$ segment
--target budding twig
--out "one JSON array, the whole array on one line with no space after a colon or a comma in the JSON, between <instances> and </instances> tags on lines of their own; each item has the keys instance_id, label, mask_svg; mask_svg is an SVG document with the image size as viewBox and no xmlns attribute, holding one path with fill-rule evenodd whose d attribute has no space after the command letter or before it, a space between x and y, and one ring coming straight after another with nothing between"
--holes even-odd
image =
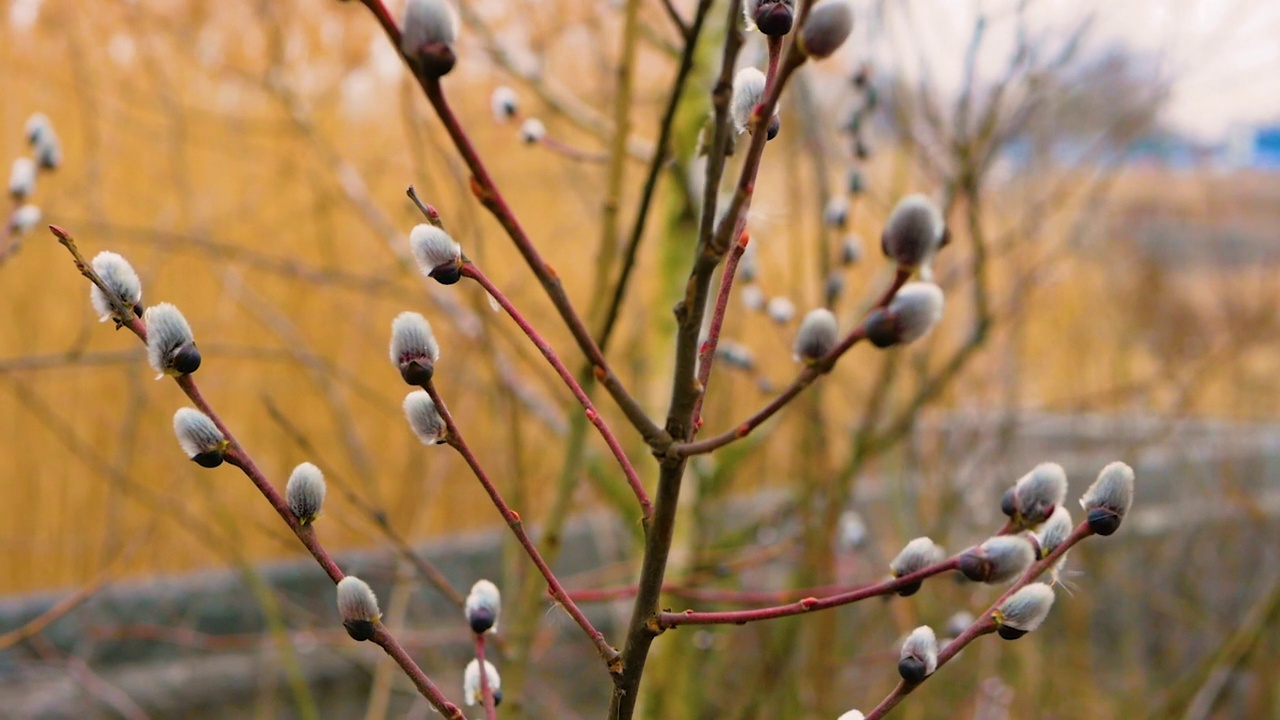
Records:
<instances>
[{"instance_id":1,"label":"budding twig","mask_svg":"<svg viewBox=\"0 0 1280 720\"><path fill-rule=\"evenodd\" d=\"M479 669L480 686L482 702L485 714L487 720L496 720L496 708L494 692L489 682L489 674L486 667L485 649L486 633L474 633L475 658Z\"/></svg>"},{"instance_id":2,"label":"budding twig","mask_svg":"<svg viewBox=\"0 0 1280 720\"><path fill-rule=\"evenodd\" d=\"M602 633L594 627L570 597L545 561L524 529L521 516L508 505L470 449L432 382L422 387L430 396L446 427L445 442L461 455L481 484L517 539L546 581L551 595L575 621L596 647L612 674L621 669L618 651L608 644Z\"/></svg>"},{"instance_id":3,"label":"budding twig","mask_svg":"<svg viewBox=\"0 0 1280 720\"><path fill-rule=\"evenodd\" d=\"M698 384L701 391L693 407L693 431L696 435L701 419L701 413L720 335L727 309L730 294L737 268L749 242L749 236L744 232L730 251L723 270L721 281L707 335L699 350L698 363Z\"/></svg>"}]
</instances>

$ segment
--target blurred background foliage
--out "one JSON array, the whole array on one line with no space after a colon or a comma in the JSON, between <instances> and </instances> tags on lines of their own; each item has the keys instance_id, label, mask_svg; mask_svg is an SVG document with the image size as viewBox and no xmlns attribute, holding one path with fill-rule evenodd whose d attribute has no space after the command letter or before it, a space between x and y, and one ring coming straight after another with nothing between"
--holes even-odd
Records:
<instances>
[{"instance_id":1,"label":"blurred background foliage","mask_svg":"<svg viewBox=\"0 0 1280 720\"><path fill-rule=\"evenodd\" d=\"M751 439L696 463L671 579L733 587L799 587L873 580L904 541L924 533L955 549L997 528L999 491L1040 459L1064 462L1077 496L1107 460L1135 464L1146 523L1072 553L1073 576L1045 630L1017 644L979 642L898 712L908 718L986 717L1280 717L1277 669L1275 528L1280 307L1280 173L1225 161L1222 143L1180 136L1162 113L1181 85L1160 54L1097 38L1095 16L1036 0L941 12L931 3L857 3L859 28L844 54L804 71L783 105L781 136L769 145L749 224L758 287L805 310L828 302L848 328L891 276L878 251L879 229L902 194L927 191L945 204L954 239L934 269L949 298L943 325L920 347L886 353L858 347L827 378ZM413 543L498 527L498 517L455 455L419 445L401 419L402 383L385 359L390 319L406 308L426 313L444 346L436 378L468 436L520 513L537 529L568 472L573 512L612 507L622 484L596 437L575 443L576 406L544 362L474 285L429 286L406 259L406 232L419 219L403 191L412 182L474 258L576 368L581 358L541 290L469 190L467 174L418 91L358 2L9 0L0 27L0 157L24 154L22 123L35 111L50 115L64 142L65 166L40 178L36 199L46 220L70 229L88 255L107 248L124 254L143 276L144 300L181 306L205 355L201 387L268 474L280 481L303 459L319 463L334 484L322 529L333 549L388 548L387 529ZM249 484L231 472L206 473L181 457L169 422L182 397L152 377L140 347L92 317L85 285L60 247L40 229L0 251L0 459L0 589L13 596L300 557L299 549ZM597 271L620 25L618 2L464 2L460 64L445 86L494 176L579 309L593 308L613 278ZM938 581L909 602L873 603L769 625L667 634L648 677L647 717L833 717L849 706L870 707L891 687L896 638L918 624L985 607L989 593ZM682 290L693 249L688 190L725 19L717 3L679 118L631 291L609 354L621 378L652 414L665 412L672 345L670 306ZM706 435L733 426L792 378L795 319L779 323L735 300L723 337L751 351L752 368L718 367L706 405ZM658 1L644 0L621 224L629 230L681 41ZM548 666L548 619L534 591L526 617L513 617L512 660L535 660L526 694L508 692L513 716L597 716L604 680L575 706L554 704L568 667L591 659L567 638ZM552 143L529 145L489 111L491 89L505 83L520 93L522 115L545 120ZM613 564L573 579L575 588L631 583L637 546L624 514L622 539L598 553ZM644 445L607 399L599 403L649 483L657 475ZM500 571L510 598L520 598L524 559L508 553ZM832 197L850 203L846 229L822 222ZM411 705L397 686L391 700L361 709L369 718ZM861 259L843 266L840 248L850 234L860 237ZM949 26L958 42L933 43L930 24ZM292 716L288 699L259 716ZM748 524L726 509L747 501Z\"/></svg>"}]
</instances>

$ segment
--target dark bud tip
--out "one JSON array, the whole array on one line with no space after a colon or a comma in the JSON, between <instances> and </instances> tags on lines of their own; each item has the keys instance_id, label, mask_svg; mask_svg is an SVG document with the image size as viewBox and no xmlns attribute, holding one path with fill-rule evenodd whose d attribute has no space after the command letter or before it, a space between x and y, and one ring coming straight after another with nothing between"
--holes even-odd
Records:
<instances>
[{"instance_id":1,"label":"dark bud tip","mask_svg":"<svg viewBox=\"0 0 1280 720\"><path fill-rule=\"evenodd\" d=\"M966 552L959 559L959 569L964 576L970 580L976 582L986 582L991 573L990 565L987 560L976 553L972 552Z\"/></svg>"},{"instance_id":2,"label":"dark bud tip","mask_svg":"<svg viewBox=\"0 0 1280 720\"><path fill-rule=\"evenodd\" d=\"M879 308L871 312L864 321L867 339L878 348L886 348L891 347L899 343L899 334L892 318L885 309Z\"/></svg>"},{"instance_id":3,"label":"dark bud tip","mask_svg":"<svg viewBox=\"0 0 1280 720\"><path fill-rule=\"evenodd\" d=\"M140 302L135 304L132 308L132 310L137 317L141 318L144 312L144 308Z\"/></svg>"},{"instance_id":4,"label":"dark bud tip","mask_svg":"<svg viewBox=\"0 0 1280 720\"><path fill-rule=\"evenodd\" d=\"M866 142L859 138L855 143L854 148L854 153L857 159L861 160L865 160L869 158L871 154L871 150L869 146Z\"/></svg>"},{"instance_id":5,"label":"dark bud tip","mask_svg":"<svg viewBox=\"0 0 1280 720\"><path fill-rule=\"evenodd\" d=\"M923 582L921 581L917 581L904 586L897 591L897 594L902 597L908 597L914 595L922 588Z\"/></svg>"},{"instance_id":6,"label":"dark bud tip","mask_svg":"<svg viewBox=\"0 0 1280 720\"><path fill-rule=\"evenodd\" d=\"M1027 632L1007 625L1003 625L998 628L997 632L1000 637L1006 640L1016 640L1027 634Z\"/></svg>"},{"instance_id":7,"label":"dark bud tip","mask_svg":"<svg viewBox=\"0 0 1280 720\"><path fill-rule=\"evenodd\" d=\"M202 358L200 353L193 342L188 342L181 347L175 354L173 360L173 368L181 374L192 374L200 367Z\"/></svg>"},{"instance_id":8,"label":"dark bud tip","mask_svg":"<svg viewBox=\"0 0 1280 720\"><path fill-rule=\"evenodd\" d=\"M501 705L503 694L500 689L496 690L492 693L495 708Z\"/></svg>"},{"instance_id":9,"label":"dark bud tip","mask_svg":"<svg viewBox=\"0 0 1280 720\"><path fill-rule=\"evenodd\" d=\"M793 26L793 10L787 2L761 2L754 19L759 30L765 35L779 37L788 34Z\"/></svg>"},{"instance_id":10,"label":"dark bud tip","mask_svg":"<svg viewBox=\"0 0 1280 720\"><path fill-rule=\"evenodd\" d=\"M1087 521L1091 530L1096 534L1102 536L1107 536L1111 535L1117 531L1121 523L1122 518L1115 512L1106 508L1098 507L1089 511L1087 515Z\"/></svg>"},{"instance_id":11,"label":"dark bud tip","mask_svg":"<svg viewBox=\"0 0 1280 720\"><path fill-rule=\"evenodd\" d=\"M1004 494L1001 501L1001 509L1004 514L1011 518L1015 517L1017 510L1016 496L1013 488L1009 488Z\"/></svg>"},{"instance_id":12,"label":"dark bud tip","mask_svg":"<svg viewBox=\"0 0 1280 720\"><path fill-rule=\"evenodd\" d=\"M848 182L848 192L853 195L859 195L865 191L865 181L861 171L855 170L849 173Z\"/></svg>"},{"instance_id":13,"label":"dark bud tip","mask_svg":"<svg viewBox=\"0 0 1280 720\"><path fill-rule=\"evenodd\" d=\"M433 364L426 358L416 358L401 363L399 368L402 377L407 384L413 386L423 386L430 382L433 376L434 369Z\"/></svg>"},{"instance_id":14,"label":"dark bud tip","mask_svg":"<svg viewBox=\"0 0 1280 720\"><path fill-rule=\"evenodd\" d=\"M448 263L433 269L429 275L431 277L441 284L446 285L451 285L457 283L461 278L461 265L454 263Z\"/></svg>"},{"instance_id":15,"label":"dark bud tip","mask_svg":"<svg viewBox=\"0 0 1280 720\"><path fill-rule=\"evenodd\" d=\"M422 46L417 57L423 74L428 77L439 78L449 73L454 67L456 63L456 54L453 48L443 43L429 43Z\"/></svg>"},{"instance_id":16,"label":"dark bud tip","mask_svg":"<svg viewBox=\"0 0 1280 720\"><path fill-rule=\"evenodd\" d=\"M224 460L224 453L219 450L214 450L197 454L191 458L193 462L205 468L215 468L221 465Z\"/></svg>"},{"instance_id":17,"label":"dark bud tip","mask_svg":"<svg viewBox=\"0 0 1280 720\"><path fill-rule=\"evenodd\" d=\"M368 641L373 637L375 630L375 626L372 621L364 620L348 620L343 623L348 634L353 640L360 641Z\"/></svg>"},{"instance_id":18,"label":"dark bud tip","mask_svg":"<svg viewBox=\"0 0 1280 720\"><path fill-rule=\"evenodd\" d=\"M771 119L767 127L766 136L766 141L773 140L779 134L781 125L780 116L774 115Z\"/></svg>"},{"instance_id":19,"label":"dark bud tip","mask_svg":"<svg viewBox=\"0 0 1280 720\"><path fill-rule=\"evenodd\" d=\"M903 680L911 684L916 684L922 681L926 676L926 667L924 662L917 658L908 656L901 659L898 664L898 671Z\"/></svg>"},{"instance_id":20,"label":"dark bud tip","mask_svg":"<svg viewBox=\"0 0 1280 720\"><path fill-rule=\"evenodd\" d=\"M481 634L486 632L493 627L495 618L493 612L486 608L479 608L470 613L469 619L469 623L473 632L477 634Z\"/></svg>"}]
</instances>

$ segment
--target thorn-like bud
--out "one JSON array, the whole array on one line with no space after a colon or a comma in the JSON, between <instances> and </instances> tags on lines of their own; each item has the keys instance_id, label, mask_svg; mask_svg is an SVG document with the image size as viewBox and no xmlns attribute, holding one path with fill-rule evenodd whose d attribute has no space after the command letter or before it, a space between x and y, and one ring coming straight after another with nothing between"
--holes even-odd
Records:
<instances>
[{"instance_id":1,"label":"thorn-like bud","mask_svg":"<svg viewBox=\"0 0 1280 720\"><path fill-rule=\"evenodd\" d=\"M794 0L746 0L743 4L743 10L748 26L757 28L765 35L777 37L783 36L791 31L794 19Z\"/></svg>"},{"instance_id":2,"label":"thorn-like bud","mask_svg":"<svg viewBox=\"0 0 1280 720\"><path fill-rule=\"evenodd\" d=\"M786 324L792 320L796 312L794 304L791 300L783 296L778 296L769 300L766 306L766 312L773 321L779 324Z\"/></svg>"},{"instance_id":3,"label":"thorn-like bud","mask_svg":"<svg viewBox=\"0 0 1280 720\"><path fill-rule=\"evenodd\" d=\"M520 130L520 136L522 141L526 144L535 144L540 142L546 137L547 131L543 122L536 118L528 118L522 124Z\"/></svg>"},{"instance_id":4,"label":"thorn-like bud","mask_svg":"<svg viewBox=\"0 0 1280 720\"><path fill-rule=\"evenodd\" d=\"M1066 497L1067 487L1067 476L1062 466L1056 463L1041 463L1028 473L1016 481L1015 485L1006 492L1001 501L1001 509L1017 527L1027 529L1036 526L1048 519L1057 507L1061 506Z\"/></svg>"},{"instance_id":5,"label":"thorn-like bud","mask_svg":"<svg viewBox=\"0 0 1280 720\"><path fill-rule=\"evenodd\" d=\"M488 580L483 579L476 582L472 587L465 601L464 612L468 624L474 633L480 634L490 631L497 632L501 599L499 590L495 584Z\"/></svg>"},{"instance_id":6,"label":"thorn-like bud","mask_svg":"<svg viewBox=\"0 0 1280 720\"><path fill-rule=\"evenodd\" d=\"M1107 536L1113 534L1119 527L1132 504L1134 495L1135 474L1131 467L1122 462L1114 462L1103 468L1096 480L1085 493L1080 502L1087 514L1086 518L1091 529L1098 535Z\"/></svg>"},{"instance_id":7,"label":"thorn-like bud","mask_svg":"<svg viewBox=\"0 0 1280 720\"><path fill-rule=\"evenodd\" d=\"M496 120L503 122L515 118L518 113L518 96L515 90L507 86L497 86L491 96L491 110Z\"/></svg>"},{"instance_id":8,"label":"thorn-like bud","mask_svg":"<svg viewBox=\"0 0 1280 720\"><path fill-rule=\"evenodd\" d=\"M483 702L479 665L477 659L471 659L464 671L464 701L469 706L474 706ZM486 659L485 664L485 671L490 692L493 694L495 707L501 703L501 679L494 665Z\"/></svg>"},{"instance_id":9,"label":"thorn-like bud","mask_svg":"<svg viewBox=\"0 0 1280 720\"><path fill-rule=\"evenodd\" d=\"M920 626L913 631L903 644L898 665L899 674L908 684L918 684L935 671L937 666L938 645L934 631L928 626Z\"/></svg>"},{"instance_id":10,"label":"thorn-like bud","mask_svg":"<svg viewBox=\"0 0 1280 720\"><path fill-rule=\"evenodd\" d=\"M321 512L326 492L326 485L323 474L318 467L309 462L304 462L295 467L286 483L286 500L290 509L303 526L315 521Z\"/></svg>"},{"instance_id":11,"label":"thorn-like bud","mask_svg":"<svg viewBox=\"0 0 1280 720\"><path fill-rule=\"evenodd\" d=\"M763 72L754 67L744 67L737 71L734 77L731 104L731 113L735 128L739 134L750 130L752 126L752 120L757 107L763 102L766 85L766 78ZM777 111L775 107L775 116Z\"/></svg>"},{"instance_id":12,"label":"thorn-like bud","mask_svg":"<svg viewBox=\"0 0 1280 720\"><path fill-rule=\"evenodd\" d=\"M390 358L393 365L398 368L404 381L410 385L421 386L429 382L433 376L434 366L439 358L440 350L429 323L421 314L407 311L399 314L393 321L391 328Z\"/></svg>"},{"instance_id":13,"label":"thorn-like bud","mask_svg":"<svg viewBox=\"0 0 1280 720\"><path fill-rule=\"evenodd\" d=\"M458 21L456 11L444 0L409 0L406 6L402 28L401 49L425 77L439 78L450 72L456 63L455 44L458 32Z\"/></svg>"},{"instance_id":14,"label":"thorn-like bud","mask_svg":"<svg viewBox=\"0 0 1280 720\"><path fill-rule=\"evenodd\" d=\"M417 390L408 394L403 401L403 410L411 428L424 445L444 444L447 431L447 427L435 404L429 394L423 390Z\"/></svg>"},{"instance_id":15,"label":"thorn-like bud","mask_svg":"<svg viewBox=\"0 0 1280 720\"><path fill-rule=\"evenodd\" d=\"M113 252L104 251L97 254L90 263L92 268L114 294L118 296L134 315L139 313L142 296L142 289L140 279L130 264L121 256ZM132 318L119 316L110 298L95 284L90 285L90 301L101 322L113 319L120 323L125 322Z\"/></svg>"},{"instance_id":16,"label":"thorn-like bud","mask_svg":"<svg viewBox=\"0 0 1280 720\"><path fill-rule=\"evenodd\" d=\"M40 221L42 217L42 213L39 207L33 204L28 203L22 205L11 214L8 224L10 232L16 235L22 235L34 228Z\"/></svg>"},{"instance_id":17,"label":"thorn-like bud","mask_svg":"<svg viewBox=\"0 0 1280 720\"><path fill-rule=\"evenodd\" d=\"M1038 547L1038 559L1043 559L1065 542L1071 534L1074 528L1073 521L1069 512L1065 506L1059 505L1037 531L1033 533Z\"/></svg>"},{"instance_id":18,"label":"thorn-like bud","mask_svg":"<svg viewBox=\"0 0 1280 720\"><path fill-rule=\"evenodd\" d=\"M753 283L744 286L741 292L742 301L745 307L751 311L759 311L765 308L766 300L763 289L758 285Z\"/></svg>"},{"instance_id":19,"label":"thorn-like bud","mask_svg":"<svg viewBox=\"0 0 1280 720\"><path fill-rule=\"evenodd\" d=\"M849 710L841 715L837 720L865 720L865 717L863 713L857 710Z\"/></svg>"},{"instance_id":20,"label":"thorn-like bud","mask_svg":"<svg viewBox=\"0 0 1280 720\"><path fill-rule=\"evenodd\" d=\"M799 36L799 47L804 54L815 59L822 59L831 55L842 46L851 33L853 25L853 15L851 7L847 0L827 0L819 3L811 10Z\"/></svg>"},{"instance_id":21,"label":"thorn-like bud","mask_svg":"<svg viewBox=\"0 0 1280 720\"><path fill-rule=\"evenodd\" d=\"M165 375L178 376L194 373L201 365L201 356L195 344L190 326L176 306L168 303L160 303L147 309L142 317L147 329L147 341L148 361L158 374L157 380Z\"/></svg>"},{"instance_id":22,"label":"thorn-like bud","mask_svg":"<svg viewBox=\"0 0 1280 720\"><path fill-rule=\"evenodd\" d=\"M855 233L850 233L842 239L840 261L843 266L850 266L858 263L863 258L863 242L861 236Z\"/></svg>"},{"instance_id":23,"label":"thorn-like bud","mask_svg":"<svg viewBox=\"0 0 1280 720\"><path fill-rule=\"evenodd\" d=\"M867 338L877 347L885 348L900 344L908 344L928 334L941 318L944 305L943 293L938 286L928 282L911 282L904 285L885 308L879 308L869 313L865 321Z\"/></svg>"},{"instance_id":24,"label":"thorn-like bud","mask_svg":"<svg viewBox=\"0 0 1280 720\"><path fill-rule=\"evenodd\" d=\"M352 639L365 642L373 637L380 614L377 598L368 584L354 576L348 575L337 583L337 605L344 627Z\"/></svg>"},{"instance_id":25,"label":"thorn-like bud","mask_svg":"<svg viewBox=\"0 0 1280 720\"><path fill-rule=\"evenodd\" d=\"M27 157L19 157L13 161L9 181L8 190L11 197L15 200L21 201L33 194L35 190L37 174L37 167L35 161Z\"/></svg>"},{"instance_id":26,"label":"thorn-like bud","mask_svg":"<svg viewBox=\"0 0 1280 720\"><path fill-rule=\"evenodd\" d=\"M915 193L903 197L892 210L882 233L881 243L883 254L905 268L912 269L929 263L933 256L947 241L946 226L941 212L933 201L923 194Z\"/></svg>"},{"instance_id":27,"label":"thorn-like bud","mask_svg":"<svg viewBox=\"0 0 1280 720\"><path fill-rule=\"evenodd\" d=\"M847 198L843 196L838 195L830 198L825 207L823 217L824 224L831 228L838 229L844 229L848 223L850 211L850 204Z\"/></svg>"},{"instance_id":28,"label":"thorn-like bud","mask_svg":"<svg viewBox=\"0 0 1280 720\"><path fill-rule=\"evenodd\" d=\"M911 574L924 568L942 561L945 557L945 551L928 537L920 537L910 541L890 563L890 573L896 578ZM920 589L922 582L916 582L902 588L897 592L901 596L906 597L912 595Z\"/></svg>"},{"instance_id":29,"label":"thorn-like bud","mask_svg":"<svg viewBox=\"0 0 1280 720\"><path fill-rule=\"evenodd\" d=\"M997 536L989 539L980 545L968 550L959 557L959 569L969 579L976 582L995 584L1011 581L1021 574L1034 560L1035 552L1029 540L1019 536Z\"/></svg>"},{"instance_id":30,"label":"thorn-like bud","mask_svg":"<svg viewBox=\"0 0 1280 720\"><path fill-rule=\"evenodd\" d=\"M794 353L797 359L809 362L815 361L825 356L834 349L838 341L838 325L834 314L826 308L818 308L809 312L803 320L797 333L794 349Z\"/></svg>"},{"instance_id":31,"label":"thorn-like bud","mask_svg":"<svg viewBox=\"0 0 1280 720\"><path fill-rule=\"evenodd\" d=\"M422 273L446 285L454 284L461 278L462 256L460 245L444 230L429 224L417 224L411 232L409 239L412 253Z\"/></svg>"},{"instance_id":32,"label":"thorn-like bud","mask_svg":"<svg viewBox=\"0 0 1280 720\"><path fill-rule=\"evenodd\" d=\"M195 408L184 407L179 409L173 417L173 428L180 446L190 459L205 468L215 468L222 464L226 452L230 444L228 440L211 418Z\"/></svg>"},{"instance_id":33,"label":"thorn-like bud","mask_svg":"<svg viewBox=\"0 0 1280 720\"><path fill-rule=\"evenodd\" d=\"M1038 628L1048 616L1056 595L1051 587L1044 583L1033 583L1022 588L1012 595L993 612L993 618L998 626L998 633L1003 639L1014 640Z\"/></svg>"}]
</instances>

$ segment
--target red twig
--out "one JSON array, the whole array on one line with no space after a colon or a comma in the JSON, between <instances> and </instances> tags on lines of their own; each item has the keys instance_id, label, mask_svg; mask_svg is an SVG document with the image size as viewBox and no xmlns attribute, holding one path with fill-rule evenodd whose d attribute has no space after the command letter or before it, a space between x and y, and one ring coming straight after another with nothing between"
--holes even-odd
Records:
<instances>
[{"instance_id":1,"label":"red twig","mask_svg":"<svg viewBox=\"0 0 1280 720\"><path fill-rule=\"evenodd\" d=\"M552 366L583 407L590 422L596 427L620 466L641 507L643 522L647 525L653 513L652 503L633 465L618 441L586 393L549 344L477 266L469 262L462 268L462 274L475 280L494 298L529 338Z\"/></svg>"},{"instance_id":2,"label":"red twig","mask_svg":"<svg viewBox=\"0 0 1280 720\"><path fill-rule=\"evenodd\" d=\"M698 377L699 395L695 403L692 416L693 420L693 432L696 433L701 424L701 410L705 399L716 349L726 313L730 293L737 268L749 242L749 236L744 232L729 253L722 273L721 282L706 339L700 347L698 365Z\"/></svg>"},{"instance_id":3,"label":"red twig","mask_svg":"<svg viewBox=\"0 0 1280 720\"><path fill-rule=\"evenodd\" d=\"M690 610L679 613L666 611L658 613L654 620L655 630L664 630L682 625L697 624L738 624L808 613L849 604L873 597L890 595L903 588L938 574L956 569L959 562L958 557L954 557L903 576L846 592L821 598L809 597L788 604L750 610L714 612L697 612Z\"/></svg>"},{"instance_id":4,"label":"red twig","mask_svg":"<svg viewBox=\"0 0 1280 720\"><path fill-rule=\"evenodd\" d=\"M479 481L523 548L546 580L550 594L576 622L596 647L612 674L621 670L619 653L590 622L570 597L545 561L524 529L521 516L508 505L466 443L450 413L432 383L428 383L424 388L430 395L447 428L446 443L455 449L463 458Z\"/></svg>"},{"instance_id":5,"label":"red twig","mask_svg":"<svg viewBox=\"0 0 1280 720\"><path fill-rule=\"evenodd\" d=\"M486 720L496 720L496 705L493 690L490 686L487 672L485 656L485 633L476 633L474 636L475 654L479 672L481 696Z\"/></svg>"},{"instance_id":6,"label":"red twig","mask_svg":"<svg viewBox=\"0 0 1280 720\"><path fill-rule=\"evenodd\" d=\"M422 695L448 720L467 720L460 709L446 698L443 693L422 671L386 627L378 623L371 641L378 645L395 661L401 666Z\"/></svg>"}]
</instances>

